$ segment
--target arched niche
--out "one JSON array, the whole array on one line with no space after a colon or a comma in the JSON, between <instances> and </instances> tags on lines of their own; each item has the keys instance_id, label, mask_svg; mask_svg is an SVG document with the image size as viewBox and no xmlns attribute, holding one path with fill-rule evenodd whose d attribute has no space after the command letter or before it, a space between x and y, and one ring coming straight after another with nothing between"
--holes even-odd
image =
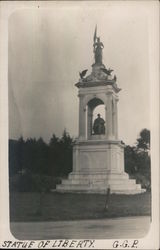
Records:
<instances>
[{"instance_id":1,"label":"arched niche","mask_svg":"<svg viewBox=\"0 0 160 250\"><path fill-rule=\"evenodd\" d=\"M94 119L98 117L95 117L94 112L97 108L98 111L98 107L103 106L103 114L102 116L102 112L99 112L105 121L105 106L104 102L99 98L95 97L93 98L92 99L88 101L87 106L87 114L86 112L87 120L86 118L87 124L87 137L90 138L94 135L93 131L93 127Z\"/></svg>"}]
</instances>

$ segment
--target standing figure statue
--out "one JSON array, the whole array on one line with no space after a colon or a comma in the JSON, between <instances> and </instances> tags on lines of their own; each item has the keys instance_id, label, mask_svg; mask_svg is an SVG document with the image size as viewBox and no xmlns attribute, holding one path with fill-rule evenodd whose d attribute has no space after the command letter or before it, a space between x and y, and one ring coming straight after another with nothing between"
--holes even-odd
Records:
<instances>
[{"instance_id":1,"label":"standing figure statue","mask_svg":"<svg viewBox=\"0 0 160 250\"><path fill-rule=\"evenodd\" d=\"M100 37L96 37L95 41L93 45L94 49L95 61L95 63L100 64L102 64L102 50L104 47L103 43L100 41Z\"/></svg>"},{"instance_id":2,"label":"standing figure statue","mask_svg":"<svg viewBox=\"0 0 160 250\"><path fill-rule=\"evenodd\" d=\"M95 135L98 134L105 134L105 125L104 127L105 122L103 118L100 117L100 114L98 114L97 117L94 122L93 129Z\"/></svg>"}]
</instances>

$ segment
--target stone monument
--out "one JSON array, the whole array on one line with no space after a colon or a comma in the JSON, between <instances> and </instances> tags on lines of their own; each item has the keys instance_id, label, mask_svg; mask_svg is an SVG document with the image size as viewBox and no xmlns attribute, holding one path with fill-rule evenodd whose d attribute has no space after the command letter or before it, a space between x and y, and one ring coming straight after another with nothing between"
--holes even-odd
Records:
<instances>
[{"instance_id":1,"label":"stone monument","mask_svg":"<svg viewBox=\"0 0 160 250\"><path fill-rule=\"evenodd\" d=\"M102 51L104 46L99 37L97 38L96 32L95 30L93 47L95 63L92 66L92 70L91 74L85 77L87 69L80 73L80 79L75 85L79 91L78 98L79 96L79 136L77 139L73 148L73 171L69 174L68 179L62 181L62 183L56 186L57 191L62 192L73 192L96 193L106 193L107 189L110 188L110 193L131 194L141 193L145 191L134 179L129 179L128 175L124 170L124 145L118 138L118 112L117 108L118 98L118 93L121 89L117 87L116 76L112 76L112 70L106 68L102 61ZM93 112L96 107L102 104L105 106L105 122L98 113L97 119L93 122Z\"/></svg>"}]
</instances>

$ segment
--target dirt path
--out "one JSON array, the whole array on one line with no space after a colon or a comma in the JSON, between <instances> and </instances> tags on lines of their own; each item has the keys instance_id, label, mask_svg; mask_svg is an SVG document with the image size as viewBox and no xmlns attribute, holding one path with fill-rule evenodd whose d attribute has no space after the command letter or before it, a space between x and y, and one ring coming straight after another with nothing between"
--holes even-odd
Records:
<instances>
[{"instance_id":1,"label":"dirt path","mask_svg":"<svg viewBox=\"0 0 160 250\"><path fill-rule=\"evenodd\" d=\"M150 224L150 216L139 216L134 217L127 217L111 219L84 220L74 221L66 221L44 222L11 222L11 231L14 236L18 239L22 240L29 240L34 239L32 240L45 239L80 239L78 238L85 239L101 239L124 238L140 238L144 236L148 232Z\"/></svg>"}]
</instances>

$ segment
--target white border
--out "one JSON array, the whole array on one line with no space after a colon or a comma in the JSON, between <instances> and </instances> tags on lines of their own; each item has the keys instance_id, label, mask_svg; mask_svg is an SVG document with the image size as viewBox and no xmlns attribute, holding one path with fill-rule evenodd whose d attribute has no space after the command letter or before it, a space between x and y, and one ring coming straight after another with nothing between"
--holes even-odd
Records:
<instances>
[{"instance_id":1,"label":"white border","mask_svg":"<svg viewBox=\"0 0 160 250\"><path fill-rule=\"evenodd\" d=\"M10 232L9 219L9 199L8 176L8 19L13 12L24 8L36 8L40 5L40 8L52 8L56 2L48 1L1 1L0 4L0 55L0 205L1 203L0 212L0 244L1 248L3 240L16 240ZM151 109L151 150L152 182L152 221L150 230L146 237L139 239L138 249L159 249L159 1L143 1L143 3L150 4L149 13L149 26L148 24L149 32L149 51L150 87ZM94 247L98 249L112 249L115 238L111 240L96 240ZM35 241L36 247L37 249L39 241ZM93 4L99 2L97 1L89 2ZM86 0L82 3L79 4L86 4ZM64 4L61 1L57 4ZM68 2L68 4L72 4L72 1Z\"/></svg>"}]
</instances>

